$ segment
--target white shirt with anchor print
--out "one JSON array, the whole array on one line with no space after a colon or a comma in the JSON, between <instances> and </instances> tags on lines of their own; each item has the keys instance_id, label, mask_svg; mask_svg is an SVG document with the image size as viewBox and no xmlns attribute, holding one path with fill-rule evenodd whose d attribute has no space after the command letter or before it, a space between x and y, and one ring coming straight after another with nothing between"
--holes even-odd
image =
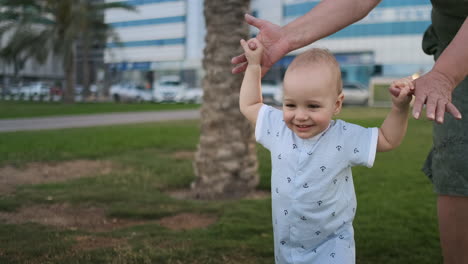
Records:
<instances>
[{"instance_id":1,"label":"white shirt with anchor print","mask_svg":"<svg viewBox=\"0 0 468 264\"><path fill-rule=\"evenodd\" d=\"M348 264L355 263L354 233L352 225L356 210L356 200L351 170L352 166L361 165L372 167L375 158L378 134L378 128L365 128L339 120L332 120L329 127L322 133L310 139L301 139L292 131L288 128L283 120L282 111L263 104L258 115L255 132L257 141L270 150L272 163L271 191L272 195L272 212L274 235L275 259L277 264L289 263L302 264Z\"/></svg>"}]
</instances>

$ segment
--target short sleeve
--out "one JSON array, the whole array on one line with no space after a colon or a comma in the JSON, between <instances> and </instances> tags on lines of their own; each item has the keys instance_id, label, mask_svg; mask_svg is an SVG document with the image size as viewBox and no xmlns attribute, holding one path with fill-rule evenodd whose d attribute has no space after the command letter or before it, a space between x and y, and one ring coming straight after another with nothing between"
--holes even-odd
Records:
<instances>
[{"instance_id":1,"label":"short sleeve","mask_svg":"<svg viewBox=\"0 0 468 264\"><path fill-rule=\"evenodd\" d=\"M363 166L372 167L375 159L377 146L378 134L378 128L365 128L355 124L347 123L342 121L342 127L343 133L346 137L346 149L348 152L349 158L349 162L351 166L356 166L361 165Z\"/></svg>"},{"instance_id":2,"label":"short sleeve","mask_svg":"<svg viewBox=\"0 0 468 264\"><path fill-rule=\"evenodd\" d=\"M256 140L266 148L271 150L274 145L278 140L274 135L278 129L282 129L282 126L285 126L283 119L282 111L267 105L263 105L260 109L257 118L255 130L255 136Z\"/></svg>"}]
</instances>

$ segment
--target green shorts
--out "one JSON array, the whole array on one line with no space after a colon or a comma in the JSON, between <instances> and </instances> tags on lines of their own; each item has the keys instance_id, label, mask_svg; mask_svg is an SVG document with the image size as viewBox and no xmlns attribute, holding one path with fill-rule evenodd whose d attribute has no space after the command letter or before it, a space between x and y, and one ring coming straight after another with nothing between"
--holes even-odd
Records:
<instances>
[{"instance_id":1,"label":"green shorts","mask_svg":"<svg viewBox=\"0 0 468 264\"><path fill-rule=\"evenodd\" d=\"M446 113L444 119L444 124L434 124L433 131L433 146L426 160L423 170L433 183L435 191L440 195L468 196L468 77L456 87L452 94L452 102L462 114L462 120L455 120L451 115ZM449 44L456 34L468 15L465 11L468 10L468 2L460 0L436 0L431 3L436 3L432 11L432 24L425 32L422 45L423 49L426 54L433 55L436 60L441 55L443 51ZM449 2L457 2L457 4L446 4Z\"/></svg>"},{"instance_id":2,"label":"green shorts","mask_svg":"<svg viewBox=\"0 0 468 264\"><path fill-rule=\"evenodd\" d=\"M433 183L435 191L439 194L443 195L464 196L468 196L468 77L453 91L452 101L462 114L462 120L455 120L451 115L446 113L444 119L444 124L434 124L433 133L433 146L428 156L424 165L423 170Z\"/></svg>"}]
</instances>

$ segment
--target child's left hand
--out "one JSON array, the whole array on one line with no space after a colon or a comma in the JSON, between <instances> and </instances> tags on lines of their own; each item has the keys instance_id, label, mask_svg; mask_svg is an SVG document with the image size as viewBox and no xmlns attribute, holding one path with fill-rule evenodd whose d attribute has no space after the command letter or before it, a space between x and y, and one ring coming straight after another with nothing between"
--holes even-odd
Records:
<instances>
[{"instance_id":1,"label":"child's left hand","mask_svg":"<svg viewBox=\"0 0 468 264\"><path fill-rule=\"evenodd\" d=\"M412 99L412 95L414 94L415 87L414 89L413 81L412 77L406 77L392 82L391 86L389 90L395 89L395 88L400 90L400 92L398 96L396 96L392 95L392 101L395 106L400 108L408 106Z\"/></svg>"},{"instance_id":2,"label":"child's left hand","mask_svg":"<svg viewBox=\"0 0 468 264\"><path fill-rule=\"evenodd\" d=\"M261 61L263 53L263 45L255 38L249 39L251 40L246 41L243 39L240 40L241 45L244 50L244 52L248 62L248 65L261 65Z\"/></svg>"}]
</instances>

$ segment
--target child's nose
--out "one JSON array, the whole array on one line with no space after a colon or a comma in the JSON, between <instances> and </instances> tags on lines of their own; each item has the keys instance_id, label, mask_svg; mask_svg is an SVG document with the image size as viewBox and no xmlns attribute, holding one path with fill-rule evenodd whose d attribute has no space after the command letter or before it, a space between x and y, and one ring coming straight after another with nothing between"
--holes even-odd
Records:
<instances>
[{"instance_id":1,"label":"child's nose","mask_svg":"<svg viewBox=\"0 0 468 264\"><path fill-rule=\"evenodd\" d=\"M307 115L306 111L298 109L296 115L296 119L298 120L302 120L300 121L306 120L308 119L308 115Z\"/></svg>"}]
</instances>

